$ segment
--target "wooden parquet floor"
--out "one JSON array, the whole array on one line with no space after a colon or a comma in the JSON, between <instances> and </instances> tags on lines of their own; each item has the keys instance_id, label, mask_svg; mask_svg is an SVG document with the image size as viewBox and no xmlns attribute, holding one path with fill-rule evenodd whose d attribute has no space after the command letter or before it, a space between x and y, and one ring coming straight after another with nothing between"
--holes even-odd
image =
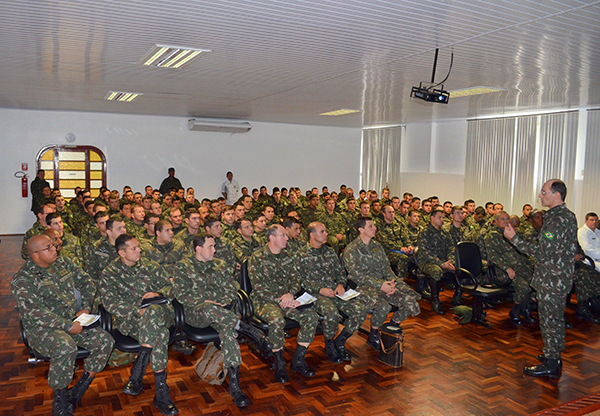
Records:
<instances>
[{"instance_id":1,"label":"wooden parquet floor","mask_svg":"<svg viewBox=\"0 0 600 416\"><path fill-rule=\"evenodd\" d=\"M563 354L564 366L560 380L530 378L522 375L522 367L536 362L535 357L542 351L538 326L515 327L508 320L509 303L505 303L487 313L492 330L471 324L459 325L450 312L443 316L435 315L427 302L421 301L422 312L420 316L408 319L403 326L406 334L403 368L395 369L379 362L375 351L366 345L365 335L356 335L348 341L348 348L355 357L351 364L334 365L325 358L323 336L319 334L307 353L307 362L318 371L315 378L306 379L290 371L290 383L283 385L274 382L272 372L264 362L249 351L247 345L241 345L244 362L241 371L241 385L253 403L242 411L234 405L227 391L228 386L210 386L200 381L192 366L202 353L202 345L190 357L171 350L168 380L173 398L182 415L402 415L425 416L450 415L526 415L600 392L600 326L577 320L572 306L567 309L567 316L576 326L567 332L567 347ZM3 236L0 246L0 413L4 415L50 415L52 392L47 383L48 362L29 366L27 352L19 338L18 315L9 288L10 279L22 264L19 254L21 236ZM154 393L153 376L147 373L142 394L136 398L121 394L121 389L129 374L129 366L118 368L110 367L98 375L74 415L78 416L123 415L147 416L160 414L151 404ZM295 349L295 337L285 341L289 350ZM441 296L448 307L450 299L446 290ZM288 363L292 352L285 352Z\"/></svg>"}]
</instances>

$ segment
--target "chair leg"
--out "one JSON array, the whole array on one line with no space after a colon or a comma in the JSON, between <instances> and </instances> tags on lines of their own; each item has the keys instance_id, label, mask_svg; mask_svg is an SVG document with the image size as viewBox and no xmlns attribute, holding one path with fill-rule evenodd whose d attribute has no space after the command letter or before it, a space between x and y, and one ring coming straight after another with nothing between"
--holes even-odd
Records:
<instances>
[{"instance_id":1,"label":"chair leg","mask_svg":"<svg viewBox=\"0 0 600 416\"><path fill-rule=\"evenodd\" d=\"M471 322L481 325L490 330L491 325L486 321L484 315L483 302L483 298L474 294L472 304L473 313Z\"/></svg>"}]
</instances>

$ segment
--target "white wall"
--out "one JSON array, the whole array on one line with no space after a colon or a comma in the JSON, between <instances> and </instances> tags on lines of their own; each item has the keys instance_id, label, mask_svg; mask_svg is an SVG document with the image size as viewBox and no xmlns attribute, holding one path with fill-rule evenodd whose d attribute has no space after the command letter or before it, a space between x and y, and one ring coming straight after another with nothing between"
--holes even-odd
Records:
<instances>
[{"instance_id":1,"label":"white wall","mask_svg":"<svg viewBox=\"0 0 600 416\"><path fill-rule=\"evenodd\" d=\"M24 233L35 220L30 211L30 198L21 198L21 181L12 175L21 169L21 162L28 162L30 182L35 176L35 156L42 147L49 144L66 145L65 135L72 132L77 136L75 145L94 145L106 154L108 169L108 188L121 190L125 183L142 192L147 183L157 188L167 175L168 167L173 166L184 187L193 186L197 196L216 198L227 171L231 170L239 184L251 188L266 185L270 191L273 186L299 186L303 191L309 187L326 185L337 191L341 182L358 190L359 184L361 129L252 122L250 133L232 135L225 133L187 131L187 118L70 112L60 112L0 109L0 180L3 198L0 208L0 234Z\"/></svg>"}]
</instances>

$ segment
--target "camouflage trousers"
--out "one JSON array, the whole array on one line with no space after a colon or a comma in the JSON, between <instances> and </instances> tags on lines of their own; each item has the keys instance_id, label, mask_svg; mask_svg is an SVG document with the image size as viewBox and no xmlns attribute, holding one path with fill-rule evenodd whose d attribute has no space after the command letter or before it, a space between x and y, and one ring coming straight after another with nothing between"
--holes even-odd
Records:
<instances>
[{"instance_id":1,"label":"camouflage trousers","mask_svg":"<svg viewBox=\"0 0 600 416\"><path fill-rule=\"evenodd\" d=\"M321 295L317 295L317 300L314 307L316 312L323 317L323 332L325 339L333 339L337 333L338 325L341 319L340 310L348 317L344 322L345 329L352 334L357 331L366 318L366 309L363 303L360 302L359 297L345 301L336 297L332 298Z\"/></svg>"},{"instance_id":2,"label":"camouflage trousers","mask_svg":"<svg viewBox=\"0 0 600 416\"><path fill-rule=\"evenodd\" d=\"M392 268L397 274L400 277L405 277L407 273L407 266L409 262L409 256L402 253L388 252L387 255L389 261Z\"/></svg>"},{"instance_id":3,"label":"camouflage trousers","mask_svg":"<svg viewBox=\"0 0 600 416\"><path fill-rule=\"evenodd\" d=\"M560 290L542 285L538 293L538 310L540 330L544 347L543 352L546 358L553 359L559 359L561 352L564 348L565 344L565 321L564 314L566 302L566 298L569 291Z\"/></svg>"},{"instance_id":4,"label":"camouflage trousers","mask_svg":"<svg viewBox=\"0 0 600 416\"><path fill-rule=\"evenodd\" d=\"M359 286L356 290L362 294L356 299L360 299L367 310L373 309L371 320L371 326L378 329L385 321L393 305L399 309L392 315L392 320L399 323L411 316L417 316L420 312L420 307L417 301L421 296L406 284L402 281L396 281L396 292L389 296L377 288L365 286Z\"/></svg>"},{"instance_id":5,"label":"camouflage trousers","mask_svg":"<svg viewBox=\"0 0 600 416\"><path fill-rule=\"evenodd\" d=\"M533 275L533 269L526 267L514 267L513 269L515 272L516 276L511 282L512 285L515 291L513 297L513 301L515 304L519 304L525 300L529 295L530 297L533 290L528 282L531 282ZM501 278L504 277L509 280L508 276L506 272L497 267L496 268L496 274L504 276L497 276Z\"/></svg>"},{"instance_id":6,"label":"camouflage trousers","mask_svg":"<svg viewBox=\"0 0 600 416\"><path fill-rule=\"evenodd\" d=\"M428 263L422 266L419 267L420 269L423 273L437 281L440 281L446 271L436 264L432 263Z\"/></svg>"},{"instance_id":7,"label":"camouflage trousers","mask_svg":"<svg viewBox=\"0 0 600 416\"><path fill-rule=\"evenodd\" d=\"M84 362L84 368L90 372L99 372L103 370L111 354L114 341L109 333L98 327L84 330L79 334L74 335L60 329L42 328L27 332L29 342L31 347L43 355L51 358L48 376L48 382L51 388L56 389L66 388L73 379L74 367L79 345L91 352Z\"/></svg>"},{"instance_id":8,"label":"camouflage trousers","mask_svg":"<svg viewBox=\"0 0 600 416\"><path fill-rule=\"evenodd\" d=\"M600 273L594 269L583 267L576 269L573 278L573 283L576 296L578 301L585 301L600 295Z\"/></svg>"},{"instance_id":9,"label":"camouflage trousers","mask_svg":"<svg viewBox=\"0 0 600 416\"><path fill-rule=\"evenodd\" d=\"M268 323L268 332L269 337L273 343L273 350L277 350L284 347L284 330L286 317L296 321L301 325L297 336L297 343L311 343L314 338L319 318L313 307L300 311L294 308L282 308L278 305L274 303L262 302L255 302L255 314Z\"/></svg>"},{"instance_id":10,"label":"camouflage trousers","mask_svg":"<svg viewBox=\"0 0 600 416\"><path fill-rule=\"evenodd\" d=\"M223 357L224 366L228 368L240 366L242 361L239 345L237 339L238 334L237 330L239 322L239 318L236 313L221 306L206 302L192 309L186 309L186 313L185 317L186 323L199 328L204 328L210 326L218 332L220 340Z\"/></svg>"},{"instance_id":11,"label":"camouflage trousers","mask_svg":"<svg viewBox=\"0 0 600 416\"><path fill-rule=\"evenodd\" d=\"M135 326L126 334L134 338L141 344L149 344L153 349L150 357L151 367L154 372L158 372L162 371L167 367L168 361L168 349L170 333L168 328L174 324L174 313L171 304L160 304L147 307Z\"/></svg>"}]
</instances>

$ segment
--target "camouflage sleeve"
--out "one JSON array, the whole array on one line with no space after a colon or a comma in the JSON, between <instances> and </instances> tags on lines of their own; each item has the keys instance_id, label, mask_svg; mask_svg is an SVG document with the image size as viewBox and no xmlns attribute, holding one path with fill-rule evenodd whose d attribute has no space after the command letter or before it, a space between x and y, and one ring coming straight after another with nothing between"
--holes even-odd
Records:
<instances>
[{"instance_id":1,"label":"camouflage sleeve","mask_svg":"<svg viewBox=\"0 0 600 416\"><path fill-rule=\"evenodd\" d=\"M455 262L455 254L456 246L453 241L451 237L447 234L446 233L445 239L447 250L447 258L453 265Z\"/></svg>"},{"instance_id":2,"label":"camouflage sleeve","mask_svg":"<svg viewBox=\"0 0 600 416\"><path fill-rule=\"evenodd\" d=\"M152 287L153 291L161 295L170 299L173 299L173 286L170 279L166 273L164 268L155 262L151 262L149 269L150 274L152 283Z\"/></svg>"},{"instance_id":3,"label":"camouflage sleeve","mask_svg":"<svg viewBox=\"0 0 600 416\"><path fill-rule=\"evenodd\" d=\"M113 263L103 270L100 276L100 287L101 300L103 305L107 311L125 321L134 322L139 318L139 304L132 303L132 299L125 296L125 292L120 286L119 282L118 269L114 267ZM138 301L141 303L141 299Z\"/></svg>"},{"instance_id":4,"label":"camouflage sleeve","mask_svg":"<svg viewBox=\"0 0 600 416\"><path fill-rule=\"evenodd\" d=\"M70 319L65 319L48 309L41 303L37 288L29 276L24 275L17 273L11 283L11 291L16 299L19 312L21 318L25 324L25 327L32 328L37 327L61 329L68 332L73 327L73 323Z\"/></svg>"},{"instance_id":5,"label":"camouflage sleeve","mask_svg":"<svg viewBox=\"0 0 600 416\"><path fill-rule=\"evenodd\" d=\"M512 268L506 248L500 239L504 237L497 232L491 232L485 235L484 241L489 261L493 263L497 267L505 271L509 268Z\"/></svg>"},{"instance_id":6,"label":"camouflage sleeve","mask_svg":"<svg viewBox=\"0 0 600 416\"><path fill-rule=\"evenodd\" d=\"M431 264L435 264L441 267L442 261L438 257L434 255L430 247L431 242L428 237L430 237L429 233L424 231L419 234L418 241L418 251L417 256L419 265Z\"/></svg>"},{"instance_id":7,"label":"camouflage sleeve","mask_svg":"<svg viewBox=\"0 0 600 416\"><path fill-rule=\"evenodd\" d=\"M96 295L97 289L90 275L75 263L68 259L64 259L65 266L69 271L73 273L74 286L80 291L82 304L81 305L82 310L86 309L91 311L93 301Z\"/></svg>"},{"instance_id":8,"label":"camouflage sleeve","mask_svg":"<svg viewBox=\"0 0 600 416\"><path fill-rule=\"evenodd\" d=\"M379 290L385 281L382 277L377 277L369 273L368 266L363 260L356 246L350 249L351 250L346 249L343 255L344 265L348 273L348 278L352 280L360 286L370 286Z\"/></svg>"},{"instance_id":9,"label":"camouflage sleeve","mask_svg":"<svg viewBox=\"0 0 600 416\"><path fill-rule=\"evenodd\" d=\"M301 280L301 287L306 291L311 294L316 296L319 292L322 287L318 279L315 275L315 268L320 269L319 265L311 264L309 257L309 253L305 247L295 254L298 259L300 270L302 270L303 277Z\"/></svg>"},{"instance_id":10,"label":"camouflage sleeve","mask_svg":"<svg viewBox=\"0 0 600 416\"><path fill-rule=\"evenodd\" d=\"M265 274L265 268L263 264L262 251L261 249L252 255L248 261L248 273L253 287L252 294L254 296L258 299L264 302L272 302L276 300L276 295L272 292L268 281L269 277Z\"/></svg>"},{"instance_id":11,"label":"camouflage sleeve","mask_svg":"<svg viewBox=\"0 0 600 416\"><path fill-rule=\"evenodd\" d=\"M173 269L173 290L174 296L178 301L184 305L189 306L197 305L202 296L201 291L197 288L195 286L190 276L192 265L187 261L183 260L176 264Z\"/></svg>"}]
</instances>

